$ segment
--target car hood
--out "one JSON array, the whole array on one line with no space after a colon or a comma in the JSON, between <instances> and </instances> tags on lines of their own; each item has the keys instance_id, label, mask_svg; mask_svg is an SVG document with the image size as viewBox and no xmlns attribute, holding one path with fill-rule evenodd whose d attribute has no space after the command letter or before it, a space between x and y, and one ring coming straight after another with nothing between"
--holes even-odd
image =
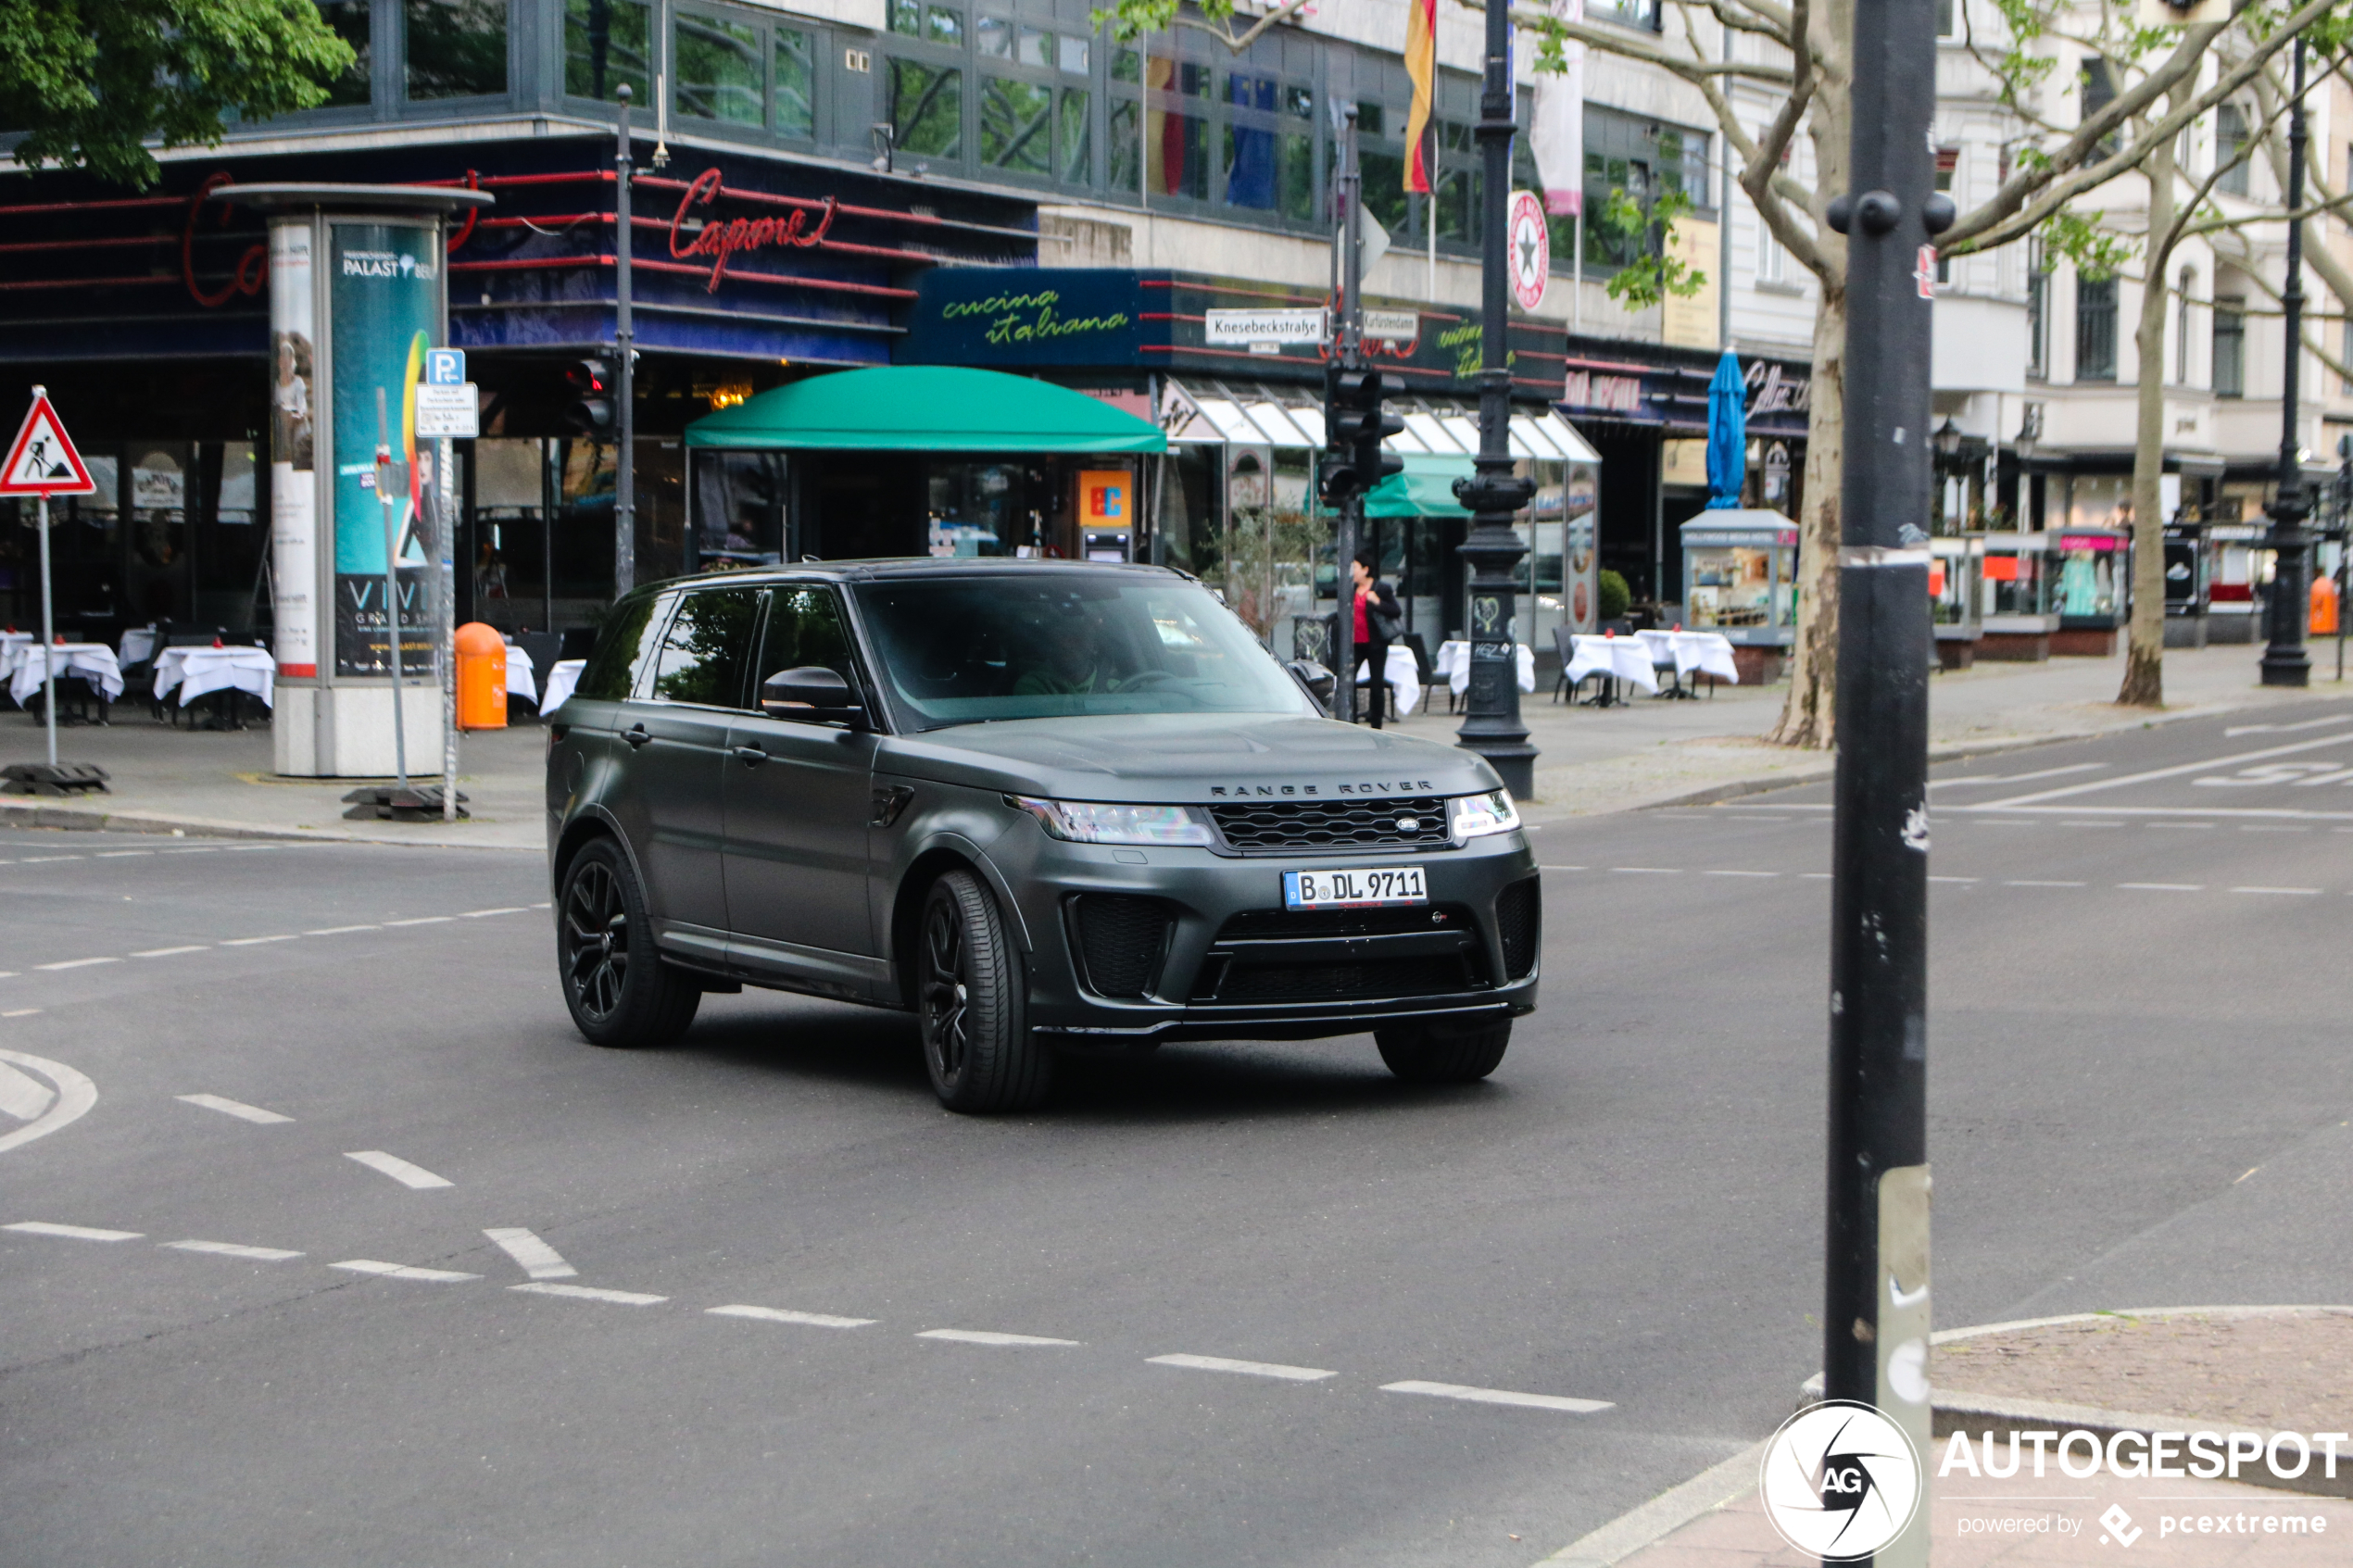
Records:
<instances>
[{"instance_id":1,"label":"car hood","mask_svg":"<svg viewBox=\"0 0 2353 1568\"><path fill-rule=\"evenodd\" d=\"M1431 741L1317 718L1265 715L1140 714L995 721L887 738L875 762L877 771L1006 792L1075 800L1211 804L1219 799L1473 794L1500 787L1493 770L1474 753Z\"/></svg>"}]
</instances>

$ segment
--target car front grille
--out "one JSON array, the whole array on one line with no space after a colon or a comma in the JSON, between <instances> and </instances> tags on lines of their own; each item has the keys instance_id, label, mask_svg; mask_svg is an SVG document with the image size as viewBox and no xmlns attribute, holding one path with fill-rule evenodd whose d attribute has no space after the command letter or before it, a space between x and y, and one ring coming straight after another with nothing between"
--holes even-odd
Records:
<instances>
[{"instance_id":1,"label":"car front grille","mask_svg":"<svg viewBox=\"0 0 2353 1568\"><path fill-rule=\"evenodd\" d=\"M1219 1003L1330 1001L1377 997L1401 997L1448 994L1469 988L1463 960L1453 958L1420 958L1373 963L1252 965L1234 964L1225 973L1213 999Z\"/></svg>"},{"instance_id":2,"label":"car front grille","mask_svg":"<svg viewBox=\"0 0 2353 1568\"><path fill-rule=\"evenodd\" d=\"M1218 933L1218 941L1365 936L1448 930L1475 931L1467 909L1455 905L1352 909L1268 909L1241 911L1228 918Z\"/></svg>"},{"instance_id":3,"label":"car front grille","mask_svg":"<svg viewBox=\"0 0 2353 1568\"><path fill-rule=\"evenodd\" d=\"M1218 1004L1334 1002L1448 995L1486 988L1491 969L1471 910L1456 904L1440 906L1317 910L1259 909L1238 912L1223 923L1194 981L1190 1001ZM1353 938L1394 939L1432 934L1457 938L1460 950L1369 956Z\"/></svg>"},{"instance_id":4,"label":"car front grille","mask_svg":"<svg viewBox=\"0 0 2353 1568\"><path fill-rule=\"evenodd\" d=\"M1215 803L1208 808L1228 847L1245 855L1327 851L1445 848L1452 844L1445 799L1435 795L1382 798L1269 799Z\"/></svg>"},{"instance_id":5,"label":"car front grille","mask_svg":"<svg viewBox=\"0 0 2353 1568\"><path fill-rule=\"evenodd\" d=\"M1541 879L1530 878L1507 886L1497 897L1496 915L1507 977L1516 980L1526 977L1534 967L1541 938Z\"/></svg>"},{"instance_id":6,"label":"car front grille","mask_svg":"<svg viewBox=\"0 0 2353 1568\"><path fill-rule=\"evenodd\" d=\"M1168 906L1154 898L1091 893L1075 899L1075 921L1088 986L1101 996L1138 999L1149 995L1165 951L1173 921Z\"/></svg>"}]
</instances>

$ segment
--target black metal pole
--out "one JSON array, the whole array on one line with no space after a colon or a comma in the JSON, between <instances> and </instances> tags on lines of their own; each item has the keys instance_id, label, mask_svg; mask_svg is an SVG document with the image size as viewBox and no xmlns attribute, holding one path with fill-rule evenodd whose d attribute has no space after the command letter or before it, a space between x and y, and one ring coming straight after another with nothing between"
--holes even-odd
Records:
<instances>
[{"instance_id":1,"label":"black metal pole","mask_svg":"<svg viewBox=\"0 0 2353 1568\"><path fill-rule=\"evenodd\" d=\"M1342 211L1340 320L1338 324L1341 366L1347 370L1361 367L1361 320L1363 196L1356 106L1345 108L1340 197ZM1354 596L1352 564L1362 527L1362 483L1339 498L1335 539L1335 626L1332 643L1334 683L1332 717L1352 723L1356 716L1355 704L1353 621ZM1327 403L1327 419L1333 417L1334 406Z\"/></svg>"},{"instance_id":2,"label":"black metal pole","mask_svg":"<svg viewBox=\"0 0 2353 1568\"><path fill-rule=\"evenodd\" d=\"M1480 445L1471 479L1455 481L1456 498L1473 513L1469 533L1458 551L1471 565L1466 631L1471 659L1464 721L1457 744L1484 757L1516 799L1532 796L1535 751L1520 716L1516 673L1516 590L1512 569L1527 551L1511 521L1533 498L1533 481L1515 475L1508 445L1510 372L1507 368L1509 291L1505 247L1514 123L1508 0L1487 0L1484 75L1477 135L1482 153L1481 226L1482 265L1481 369L1478 374Z\"/></svg>"},{"instance_id":3,"label":"black metal pole","mask_svg":"<svg viewBox=\"0 0 2353 1568\"><path fill-rule=\"evenodd\" d=\"M633 158L631 125L631 88L625 82L619 87L615 245L617 379L617 452L615 517L615 599L635 587L634 397L634 332L632 315L632 253L634 239L632 209Z\"/></svg>"},{"instance_id":4,"label":"black metal pole","mask_svg":"<svg viewBox=\"0 0 2353 1568\"><path fill-rule=\"evenodd\" d=\"M2301 279L2303 222L2291 217L2288 228L2285 285L2282 295L2284 321L2284 354L2282 406L2283 428L2276 495L2268 510L2271 524L2268 544L2273 554L2274 572L2268 609L2268 645L2260 663L2262 685L2302 688L2309 685L2311 668L2305 644L2312 537L2302 526L2309 511L2303 483L2298 426L2303 293ZM2303 205L2307 134L2304 112L2305 45L2299 37L2294 47L2286 206L2292 215Z\"/></svg>"},{"instance_id":5,"label":"black metal pole","mask_svg":"<svg viewBox=\"0 0 2353 1568\"><path fill-rule=\"evenodd\" d=\"M1928 523L1931 505L1930 360L1935 236L1953 221L1951 200L1935 194L1928 131L1936 95L1933 0L1867 0L1855 10L1851 192L1831 203L1831 225L1846 235L1847 341L1839 594L1824 1348L1826 1398L1872 1404L1909 1434L1924 1464L1930 1459L1928 1173L1925 1127L1928 821L1926 797L1930 621ZM1879 1562L1926 1564L1928 1510L1923 1500L1907 1529L1880 1551Z\"/></svg>"}]
</instances>

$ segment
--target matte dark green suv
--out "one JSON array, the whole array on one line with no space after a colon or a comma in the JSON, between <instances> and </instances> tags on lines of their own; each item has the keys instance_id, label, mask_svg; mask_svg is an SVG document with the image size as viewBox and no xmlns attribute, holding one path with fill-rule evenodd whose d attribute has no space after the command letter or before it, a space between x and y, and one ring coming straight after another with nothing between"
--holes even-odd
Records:
<instances>
[{"instance_id":1,"label":"matte dark green suv","mask_svg":"<svg viewBox=\"0 0 2353 1568\"><path fill-rule=\"evenodd\" d=\"M1539 878L1512 800L1472 752L1330 721L1216 597L1167 569L1062 562L919 559L803 565L672 582L625 596L610 615L573 696L551 714L547 794L561 986L577 1027L598 1045L655 1045L686 1028L703 993L756 985L915 1012L938 1097L958 1111L1026 1108L1048 1092L1057 1053L1193 1039L1299 1039L1373 1033L1390 1069L1410 1080L1474 1080L1496 1068L1516 1016L1535 1008L1540 947Z\"/></svg>"}]
</instances>

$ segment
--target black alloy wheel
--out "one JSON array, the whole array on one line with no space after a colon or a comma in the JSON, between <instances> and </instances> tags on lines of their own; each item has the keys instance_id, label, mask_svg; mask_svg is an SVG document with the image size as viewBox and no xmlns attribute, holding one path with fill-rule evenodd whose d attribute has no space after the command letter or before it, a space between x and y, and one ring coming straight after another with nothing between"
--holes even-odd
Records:
<instances>
[{"instance_id":1,"label":"black alloy wheel","mask_svg":"<svg viewBox=\"0 0 2353 1568\"><path fill-rule=\"evenodd\" d=\"M1383 1060L1396 1077L1408 1082L1426 1084L1469 1083L1486 1078L1498 1067L1509 1045L1513 1020L1506 1018L1497 1021L1435 1020L1390 1023L1377 1028L1374 1035Z\"/></svg>"},{"instance_id":2,"label":"black alloy wheel","mask_svg":"<svg viewBox=\"0 0 2353 1568\"><path fill-rule=\"evenodd\" d=\"M641 889L623 852L612 839L599 839L583 847L567 869L558 907L560 975L566 1002L577 1028L594 1045L617 1047L663 1045L685 1031L695 1016L702 993L698 982L658 959Z\"/></svg>"},{"instance_id":3,"label":"black alloy wheel","mask_svg":"<svg viewBox=\"0 0 2353 1568\"><path fill-rule=\"evenodd\" d=\"M942 1106L962 1113L984 1113L1027 1110L1041 1102L1051 1087L1052 1054L1026 1025L1026 996L1022 968L995 898L975 874L960 869L941 876L926 893L918 932L916 992L926 1068Z\"/></svg>"}]
</instances>

